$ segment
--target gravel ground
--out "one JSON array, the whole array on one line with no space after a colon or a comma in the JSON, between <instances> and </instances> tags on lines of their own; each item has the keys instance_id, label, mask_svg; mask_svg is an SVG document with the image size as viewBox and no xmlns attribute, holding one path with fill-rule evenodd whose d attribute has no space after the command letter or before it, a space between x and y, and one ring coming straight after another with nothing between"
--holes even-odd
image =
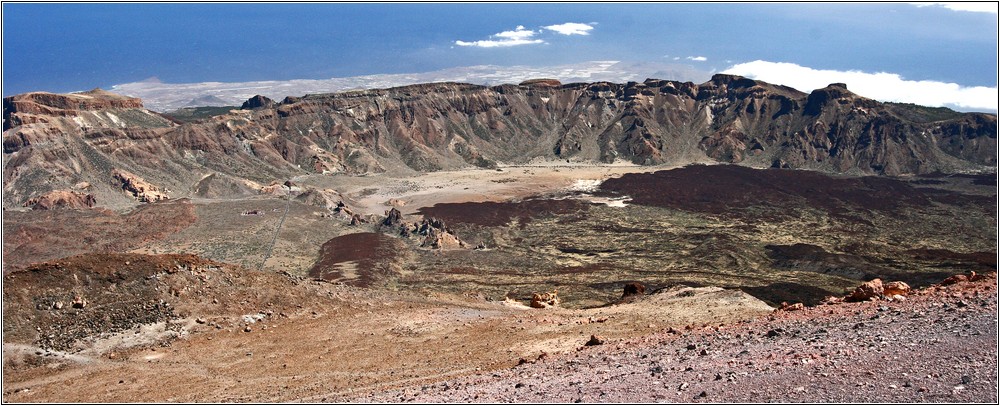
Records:
<instances>
[{"instance_id":1,"label":"gravel ground","mask_svg":"<svg viewBox=\"0 0 1000 406\"><path fill-rule=\"evenodd\" d=\"M796 311L780 311L754 321L682 331L670 330L637 339L605 342L601 345L584 347L575 353L545 357L517 367L431 384L375 393L337 401L362 402L521 402L590 403L627 402L779 402L998 403L997 289L995 276L984 280L928 288L900 301L879 301L816 306Z\"/></svg>"}]
</instances>

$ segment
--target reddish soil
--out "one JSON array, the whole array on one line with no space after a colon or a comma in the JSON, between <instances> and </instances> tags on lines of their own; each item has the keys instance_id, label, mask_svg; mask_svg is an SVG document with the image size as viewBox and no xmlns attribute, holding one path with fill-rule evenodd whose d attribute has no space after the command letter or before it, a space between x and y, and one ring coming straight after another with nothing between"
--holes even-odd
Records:
<instances>
[{"instance_id":1,"label":"reddish soil","mask_svg":"<svg viewBox=\"0 0 1000 406\"><path fill-rule=\"evenodd\" d=\"M133 211L123 214L101 209L69 210L53 210L20 212L8 211L4 213L3 241L4 261L9 267L22 267L31 263L51 260L89 252L124 252L150 242L164 238L189 226L197 220L194 206L186 199L141 205Z\"/></svg>"},{"instance_id":2,"label":"reddish soil","mask_svg":"<svg viewBox=\"0 0 1000 406\"><path fill-rule=\"evenodd\" d=\"M606 340L602 345L582 346L576 353L551 356L513 368L435 383L336 399L340 401L430 403L446 402L521 403L636 403L657 402L680 403L829 403L997 403L998 395L997 286L995 276L988 280L945 287L937 286L919 292L902 301L881 301L817 306L797 311L782 311L751 321L684 331L669 330L636 339Z\"/></svg>"}]
</instances>

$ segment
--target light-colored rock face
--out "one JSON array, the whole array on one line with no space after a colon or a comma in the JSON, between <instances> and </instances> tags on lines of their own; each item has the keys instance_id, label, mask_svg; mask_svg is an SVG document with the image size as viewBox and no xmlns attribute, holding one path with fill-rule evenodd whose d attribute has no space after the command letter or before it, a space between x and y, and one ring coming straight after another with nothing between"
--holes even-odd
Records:
<instances>
[{"instance_id":1,"label":"light-colored rock face","mask_svg":"<svg viewBox=\"0 0 1000 406\"><path fill-rule=\"evenodd\" d=\"M4 173L5 206L20 206L33 193L68 187L77 183L108 184L111 167L125 168L148 182L170 190L187 190L207 175L219 173L212 181L264 183L310 173L363 173L432 171L470 167L494 168L499 163L516 163L539 159L599 162L628 161L639 164L682 164L715 160L759 167L781 162L786 167L857 173L925 173L996 165L996 117L877 103L835 86L807 95L792 89L732 76L720 75L701 85L652 79L644 82L559 84L547 82L487 87L452 82L289 98L275 105L261 98L247 105L253 110L237 110L181 126L143 108L139 100L98 91L72 95L35 93L5 98L4 152L11 156ZM94 193L103 202L121 202L106 189ZM50 176L66 184L50 184L39 180Z\"/></svg>"},{"instance_id":2,"label":"light-colored rock face","mask_svg":"<svg viewBox=\"0 0 1000 406\"><path fill-rule=\"evenodd\" d=\"M164 200L168 200L169 196L157 187L147 182L141 178L129 172L122 170L116 169L111 172L114 179L121 182L122 188L133 196L140 202L149 203Z\"/></svg>"}]
</instances>

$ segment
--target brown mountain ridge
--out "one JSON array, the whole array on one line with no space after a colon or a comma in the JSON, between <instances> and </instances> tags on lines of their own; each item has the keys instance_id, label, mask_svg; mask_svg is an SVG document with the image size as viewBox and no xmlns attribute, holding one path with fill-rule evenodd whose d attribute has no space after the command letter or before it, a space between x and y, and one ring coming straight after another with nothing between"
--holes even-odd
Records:
<instances>
[{"instance_id":1,"label":"brown mountain ridge","mask_svg":"<svg viewBox=\"0 0 1000 406\"><path fill-rule=\"evenodd\" d=\"M640 83L562 83L552 80L527 81L519 85L482 86L457 83L432 83L384 89L289 97L278 103L262 97L253 97L241 108L186 124L143 108L140 100L99 90L75 94L31 93L4 98L4 207L20 207L30 198L55 190L73 190L75 185L86 184L99 201L113 206L130 204L112 173L128 172L166 194L229 196L249 195L271 181L311 173L412 173L472 167L493 168L499 163L524 163L536 158L591 162L629 161L643 165L723 162L758 167L802 168L834 173L894 175L993 170L997 163L997 116L875 101L851 93L844 84L833 84L807 94L790 88L721 73L703 84L650 79Z\"/></svg>"}]
</instances>

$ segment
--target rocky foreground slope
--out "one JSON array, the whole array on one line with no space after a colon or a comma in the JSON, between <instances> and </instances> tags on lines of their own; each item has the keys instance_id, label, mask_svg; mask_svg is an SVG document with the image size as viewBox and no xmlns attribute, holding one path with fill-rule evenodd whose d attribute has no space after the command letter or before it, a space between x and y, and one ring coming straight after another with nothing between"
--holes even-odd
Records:
<instances>
[{"instance_id":1,"label":"rocky foreground slope","mask_svg":"<svg viewBox=\"0 0 1000 406\"><path fill-rule=\"evenodd\" d=\"M638 338L589 342L578 351L499 371L406 388L331 398L335 401L363 402L462 403L772 403L996 403L998 399L997 291L995 278L978 282L961 282L947 286L937 285L902 299L833 304L776 313L744 322L661 332Z\"/></svg>"},{"instance_id":2,"label":"rocky foreground slope","mask_svg":"<svg viewBox=\"0 0 1000 406\"><path fill-rule=\"evenodd\" d=\"M589 309L531 308L522 303L425 292L392 292L355 288L269 272L259 272L186 255L86 254L29 266L4 275L3 402L365 402L897 402L997 402L997 292L995 272L980 278L955 278L904 297L860 289L873 300L806 307L789 306L777 311L739 290L677 286L644 294L637 285L625 286L623 303Z\"/></svg>"},{"instance_id":3,"label":"rocky foreground slope","mask_svg":"<svg viewBox=\"0 0 1000 406\"><path fill-rule=\"evenodd\" d=\"M751 166L804 168L843 173L891 175L988 169L997 166L997 116L874 101L853 94L841 83L807 93L736 76L718 75L703 84L649 79L642 83L561 83L545 79L491 87L453 83L435 83L394 88L286 98L279 102L256 96L239 109L186 124L142 108L140 100L97 90L69 95L33 93L4 98L4 207L16 207L54 189L94 195L99 206L126 206L153 188L157 197L251 195L273 181L311 173L364 173L430 171L521 162L537 158L600 162L629 161L640 164L685 164L693 162L728 162ZM145 190L122 193L121 172L134 176L130 183L149 185Z\"/></svg>"}]
</instances>

